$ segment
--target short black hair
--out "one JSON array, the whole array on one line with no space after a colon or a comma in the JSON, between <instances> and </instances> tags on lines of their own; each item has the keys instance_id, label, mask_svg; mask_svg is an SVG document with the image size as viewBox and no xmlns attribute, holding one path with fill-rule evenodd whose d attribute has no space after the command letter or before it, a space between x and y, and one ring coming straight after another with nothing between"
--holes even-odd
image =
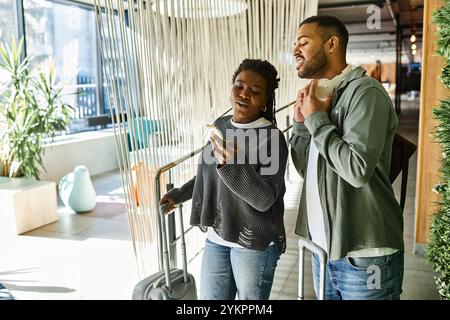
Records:
<instances>
[{"instance_id":1,"label":"short black hair","mask_svg":"<svg viewBox=\"0 0 450 320\"><path fill-rule=\"evenodd\" d=\"M323 43L333 36L337 36L340 40L341 46L345 52L347 47L349 36L348 31L346 27L342 21L333 16L323 15L321 16L312 16L308 18L301 22L299 29L302 25L307 24L315 23L321 28L321 32L320 32Z\"/></svg>"},{"instance_id":2,"label":"short black hair","mask_svg":"<svg viewBox=\"0 0 450 320\"><path fill-rule=\"evenodd\" d=\"M249 70L255 72L262 76L267 82L267 95L268 99L267 102L266 109L261 115L271 122L276 125L275 108L276 104L275 97L275 91L278 87L279 79L278 77L277 79L278 73L276 69L271 63L266 60L254 59L244 59L239 66L235 71L232 78L232 83L234 83L236 78L241 71Z\"/></svg>"}]
</instances>

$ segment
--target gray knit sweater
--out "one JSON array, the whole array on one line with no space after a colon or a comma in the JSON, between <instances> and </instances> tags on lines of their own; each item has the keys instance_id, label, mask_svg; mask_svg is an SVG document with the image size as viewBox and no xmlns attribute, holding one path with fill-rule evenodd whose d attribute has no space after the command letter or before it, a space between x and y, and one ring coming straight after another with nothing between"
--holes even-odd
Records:
<instances>
[{"instance_id":1,"label":"gray knit sweater","mask_svg":"<svg viewBox=\"0 0 450 320\"><path fill-rule=\"evenodd\" d=\"M213 156L212 146L209 142L203 150L198 167L197 176L179 188L172 189L168 195L178 203L187 201L192 198L192 207L190 223L197 226L211 226L224 240L236 243L246 248L264 251L273 240L280 254L285 251L286 243L283 217L284 213L284 205L283 198L285 191L285 185L284 176L288 153L287 144L281 131L276 126L272 125L267 127L255 129L238 129L244 132L248 130L256 130L258 142L249 146L248 139L245 150L245 164L228 164L221 166L204 160ZM237 130L231 123L231 116L218 118L215 124L226 138L226 133ZM275 163L275 170L264 171ZM272 162L268 163L263 154L267 154Z\"/></svg>"}]
</instances>

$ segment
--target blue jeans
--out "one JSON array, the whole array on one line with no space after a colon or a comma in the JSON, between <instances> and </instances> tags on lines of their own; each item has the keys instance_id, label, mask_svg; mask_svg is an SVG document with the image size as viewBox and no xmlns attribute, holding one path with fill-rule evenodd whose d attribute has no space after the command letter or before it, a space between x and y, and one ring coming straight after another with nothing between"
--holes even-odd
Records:
<instances>
[{"instance_id":1,"label":"blue jeans","mask_svg":"<svg viewBox=\"0 0 450 320\"><path fill-rule=\"evenodd\" d=\"M404 267L404 253L399 251L393 254L377 257L347 257L332 261L328 261L326 269L325 292L325 300L399 300L402 292L402 286ZM314 254L312 260L312 264L314 283L314 290L318 298L320 265L318 256Z\"/></svg>"},{"instance_id":2,"label":"blue jeans","mask_svg":"<svg viewBox=\"0 0 450 320\"><path fill-rule=\"evenodd\" d=\"M271 245L264 251L241 248L232 248L225 246L219 245L208 240L206 240L203 256L200 284L200 299L205 300L234 300L237 292L239 300L266 300L269 298L275 270L279 256L275 245Z\"/></svg>"}]
</instances>

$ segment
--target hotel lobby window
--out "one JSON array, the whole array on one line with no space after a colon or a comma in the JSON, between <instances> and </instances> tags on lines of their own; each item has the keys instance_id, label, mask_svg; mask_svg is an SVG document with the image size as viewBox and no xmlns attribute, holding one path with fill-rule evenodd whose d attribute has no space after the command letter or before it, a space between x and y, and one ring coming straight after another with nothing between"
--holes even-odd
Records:
<instances>
[{"instance_id":1,"label":"hotel lobby window","mask_svg":"<svg viewBox=\"0 0 450 320\"><path fill-rule=\"evenodd\" d=\"M92 7L79 5L72 2L64 1L34 0L23 0L27 54L36 57L32 63L40 65L45 71L52 62L56 70L56 80L63 82L65 90L64 101L75 108L75 112L70 131L74 132L87 130L84 118L103 114L103 108L99 94L98 71L100 67L97 44L97 31L95 23L95 15Z\"/></svg>"}]
</instances>

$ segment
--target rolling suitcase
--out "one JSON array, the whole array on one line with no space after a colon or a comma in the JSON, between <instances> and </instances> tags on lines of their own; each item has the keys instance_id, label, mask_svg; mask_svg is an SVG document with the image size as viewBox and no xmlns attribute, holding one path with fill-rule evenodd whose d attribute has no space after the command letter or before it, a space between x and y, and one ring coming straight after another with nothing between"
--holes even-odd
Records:
<instances>
[{"instance_id":1,"label":"rolling suitcase","mask_svg":"<svg viewBox=\"0 0 450 320\"><path fill-rule=\"evenodd\" d=\"M159 208L161 217L160 230L162 237L164 268L165 269L145 278L138 282L134 289L132 297L133 300L197 300L197 295L196 286L194 277L187 272L187 261L182 214L180 210L180 224L181 242L183 269L170 268L168 249L168 243L166 235L165 210L167 205L163 205Z\"/></svg>"},{"instance_id":2,"label":"rolling suitcase","mask_svg":"<svg viewBox=\"0 0 450 320\"><path fill-rule=\"evenodd\" d=\"M298 300L304 300L304 258L305 248L314 253L318 255L320 263L320 271L319 278L320 282L319 291L319 300L324 300L325 296L325 276L327 261L328 260L327 253L322 248L311 241L301 236L298 243L299 251L299 268L298 291Z\"/></svg>"}]
</instances>

